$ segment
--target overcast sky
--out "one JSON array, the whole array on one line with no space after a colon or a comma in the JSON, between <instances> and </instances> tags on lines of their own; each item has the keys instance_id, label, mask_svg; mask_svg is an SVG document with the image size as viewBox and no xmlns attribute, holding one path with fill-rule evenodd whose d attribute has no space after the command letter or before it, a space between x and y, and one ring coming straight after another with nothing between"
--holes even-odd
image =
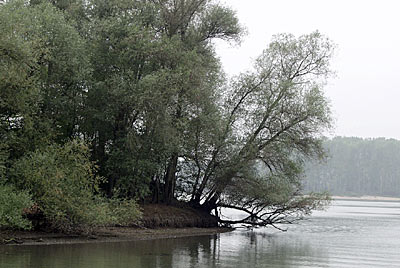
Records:
<instances>
[{"instance_id":1,"label":"overcast sky","mask_svg":"<svg viewBox=\"0 0 400 268\"><path fill-rule=\"evenodd\" d=\"M252 62L267 46L273 35L279 33L292 33L296 36L318 30L336 43L338 47L336 55L333 61L333 69L337 72L337 77L330 80L326 90L326 95L330 99L336 125L333 135L367 137L383 137L400 139L400 12L400 1L396 0L279 0L272 1L262 0L226 0L225 3L236 11L242 25L247 28L248 33L240 47L234 47L224 44L218 44L217 52L220 56L226 72L230 75L234 75L251 68Z\"/></svg>"}]
</instances>

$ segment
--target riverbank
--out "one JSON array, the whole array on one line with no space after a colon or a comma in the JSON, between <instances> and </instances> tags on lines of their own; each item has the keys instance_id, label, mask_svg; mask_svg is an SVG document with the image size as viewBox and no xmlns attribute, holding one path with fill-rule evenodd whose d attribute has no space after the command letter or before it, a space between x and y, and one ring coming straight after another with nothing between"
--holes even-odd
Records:
<instances>
[{"instance_id":1,"label":"riverbank","mask_svg":"<svg viewBox=\"0 0 400 268\"><path fill-rule=\"evenodd\" d=\"M130 227L101 227L93 229L89 234L67 234L51 232L47 230L22 231L0 230L0 245L17 245L21 244L26 245L55 244L87 243L94 242L111 242L126 241L145 240L169 238L206 235L211 235L230 231L233 229L225 228L218 228L218 223L216 217L198 210L188 207L183 204L176 204L176 206L169 206L158 204L144 205L141 208L143 214L140 223L136 223Z\"/></svg>"},{"instance_id":2,"label":"riverbank","mask_svg":"<svg viewBox=\"0 0 400 268\"><path fill-rule=\"evenodd\" d=\"M232 231L234 229L226 228L164 228L152 229L128 227L109 227L107 228L99 228L90 235L69 235L57 233L51 233L35 231L0 231L0 245L42 245L65 244L93 243L112 242L147 240L173 238L196 236L211 235Z\"/></svg>"}]
</instances>

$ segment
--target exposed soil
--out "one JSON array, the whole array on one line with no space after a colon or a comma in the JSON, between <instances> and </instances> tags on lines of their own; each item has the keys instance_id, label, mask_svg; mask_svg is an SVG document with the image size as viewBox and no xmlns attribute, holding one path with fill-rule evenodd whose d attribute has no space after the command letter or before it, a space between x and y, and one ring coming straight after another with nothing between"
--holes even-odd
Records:
<instances>
[{"instance_id":1,"label":"exposed soil","mask_svg":"<svg viewBox=\"0 0 400 268\"><path fill-rule=\"evenodd\" d=\"M201 211L196 210L192 208L186 206L182 203L181 207L176 206L156 205L143 205L143 211L142 226L148 228L158 228L162 227L179 228L191 227L206 228L214 228L218 227L218 222L216 217Z\"/></svg>"},{"instance_id":2,"label":"exposed soil","mask_svg":"<svg viewBox=\"0 0 400 268\"><path fill-rule=\"evenodd\" d=\"M104 242L130 241L182 237L191 236L210 235L225 232L232 231L232 229L226 228L217 228L217 220L214 216L186 207L177 207L161 205L145 205L143 208L143 218L140 227L109 227L97 228L90 234L66 234L42 231L22 231L0 230L0 245L19 245L62 244L83 243Z\"/></svg>"},{"instance_id":3,"label":"exposed soil","mask_svg":"<svg viewBox=\"0 0 400 268\"><path fill-rule=\"evenodd\" d=\"M107 228L100 228L90 235L71 235L33 231L21 232L23 231L0 231L0 245L39 245L62 244L91 243L128 241L172 238L193 236L210 235L232 231L232 229L226 228L170 228L148 229L128 227L111 227Z\"/></svg>"}]
</instances>

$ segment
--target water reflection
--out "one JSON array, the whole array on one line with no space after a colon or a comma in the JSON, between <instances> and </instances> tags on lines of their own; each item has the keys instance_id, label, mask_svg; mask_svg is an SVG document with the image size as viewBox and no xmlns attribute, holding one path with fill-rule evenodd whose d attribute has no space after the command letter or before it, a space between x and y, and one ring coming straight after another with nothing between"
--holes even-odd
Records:
<instances>
[{"instance_id":1,"label":"water reflection","mask_svg":"<svg viewBox=\"0 0 400 268\"><path fill-rule=\"evenodd\" d=\"M383 205L378 203L359 203L352 201L336 202L334 207L325 212L316 213L315 217L298 225L291 226L289 232L284 233L270 229L256 229L252 231L237 231L220 235L173 239L165 239L150 241L69 245L0 247L0 268L26 268L30 267L39 268L96 268L173 267L222 267L256 267L359 267L400 267L400 218L394 215L399 212L399 203Z\"/></svg>"},{"instance_id":2,"label":"water reflection","mask_svg":"<svg viewBox=\"0 0 400 268\"><path fill-rule=\"evenodd\" d=\"M225 257L224 262L228 262L232 264L225 267L300 267L302 263L317 259L320 260L327 259L328 255L324 251L317 247L313 247L306 241L288 233L268 233L263 230L255 230L257 231L249 232L233 233L229 236L236 236L236 240L229 237L221 237L221 244L229 243L229 240L237 242L231 247L237 252L236 257L233 254L230 259L224 253ZM312 267L326 267L317 265L316 265Z\"/></svg>"},{"instance_id":3,"label":"water reflection","mask_svg":"<svg viewBox=\"0 0 400 268\"><path fill-rule=\"evenodd\" d=\"M265 267L266 263L272 267L290 267L291 259L293 254L307 256L318 255L322 254L312 250L310 246L295 240L291 244L283 243L272 234L253 232L234 232L236 233L200 237L146 241L115 243L40 246L30 247L0 247L0 268L13 268L17 267L24 268L32 267L49 268L55 268L74 267L78 268L127 267Z\"/></svg>"}]
</instances>

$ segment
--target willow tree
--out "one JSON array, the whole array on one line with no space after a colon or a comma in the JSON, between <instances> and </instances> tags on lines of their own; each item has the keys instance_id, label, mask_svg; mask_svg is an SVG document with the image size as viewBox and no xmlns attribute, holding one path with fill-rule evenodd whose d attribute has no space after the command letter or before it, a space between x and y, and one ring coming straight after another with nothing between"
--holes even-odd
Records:
<instances>
[{"instance_id":1,"label":"willow tree","mask_svg":"<svg viewBox=\"0 0 400 268\"><path fill-rule=\"evenodd\" d=\"M92 54L93 75L86 102L85 128L84 133L87 138L92 141L95 159L99 162L103 174L108 180L107 191L111 195L114 190L125 196L145 196L147 187L152 182L161 190L156 192L164 202L169 203L174 199L176 175L178 160L183 154L184 141L189 133L188 128L189 122L198 117L200 113L215 105L214 96L220 80L220 66L213 50L212 40L217 38L236 41L240 38L241 30L233 11L209 0L161 1L114 1L92 0L88 11L90 15L89 32Z\"/></svg>"},{"instance_id":2,"label":"willow tree","mask_svg":"<svg viewBox=\"0 0 400 268\"><path fill-rule=\"evenodd\" d=\"M331 73L329 66L334 47L331 42L319 33L315 32L298 38L288 34L277 35L268 47L256 61L254 71L242 74L236 78L224 93L223 104L219 112L222 117L216 121L214 130L197 128L195 145L182 163L180 176L185 185L186 197L192 205L199 207L209 212L219 207L235 208L247 212L249 216L239 222L263 225L287 221L290 214L299 216L322 204L325 197L314 195L303 197L301 191L302 164L305 159L323 157L320 135L330 126L331 119L328 102L324 96L323 90L326 80ZM235 222L223 221L230 224Z\"/></svg>"},{"instance_id":3,"label":"willow tree","mask_svg":"<svg viewBox=\"0 0 400 268\"><path fill-rule=\"evenodd\" d=\"M169 38L178 38L184 47L183 51L190 51L191 57L185 64L179 73L179 81L175 86L176 90L170 97L175 99L170 111L171 122L177 138L176 143L170 154L163 179L164 187L163 197L166 202L170 203L174 197L175 192L176 178L179 157L184 157L185 149L185 141L193 137L194 133L189 126L194 121L198 121L204 113L208 113L215 108L220 73L219 63L214 54L211 40L216 39L221 39L229 41L238 41L242 32L234 12L230 9L208 0L184 0L178 1L160 0L161 10L162 18L166 25L164 30ZM172 70L177 69L173 66L167 66Z\"/></svg>"},{"instance_id":4,"label":"willow tree","mask_svg":"<svg viewBox=\"0 0 400 268\"><path fill-rule=\"evenodd\" d=\"M86 88L85 83L87 77L89 66L84 40L80 37L75 28L68 24L63 14L48 3L29 5L23 1L11 1L0 8L1 15L0 24L2 31L0 38L0 134L4 143L9 147L11 158L16 158L29 151L37 149L56 140L60 141L75 136L80 122L83 100Z\"/></svg>"}]
</instances>

